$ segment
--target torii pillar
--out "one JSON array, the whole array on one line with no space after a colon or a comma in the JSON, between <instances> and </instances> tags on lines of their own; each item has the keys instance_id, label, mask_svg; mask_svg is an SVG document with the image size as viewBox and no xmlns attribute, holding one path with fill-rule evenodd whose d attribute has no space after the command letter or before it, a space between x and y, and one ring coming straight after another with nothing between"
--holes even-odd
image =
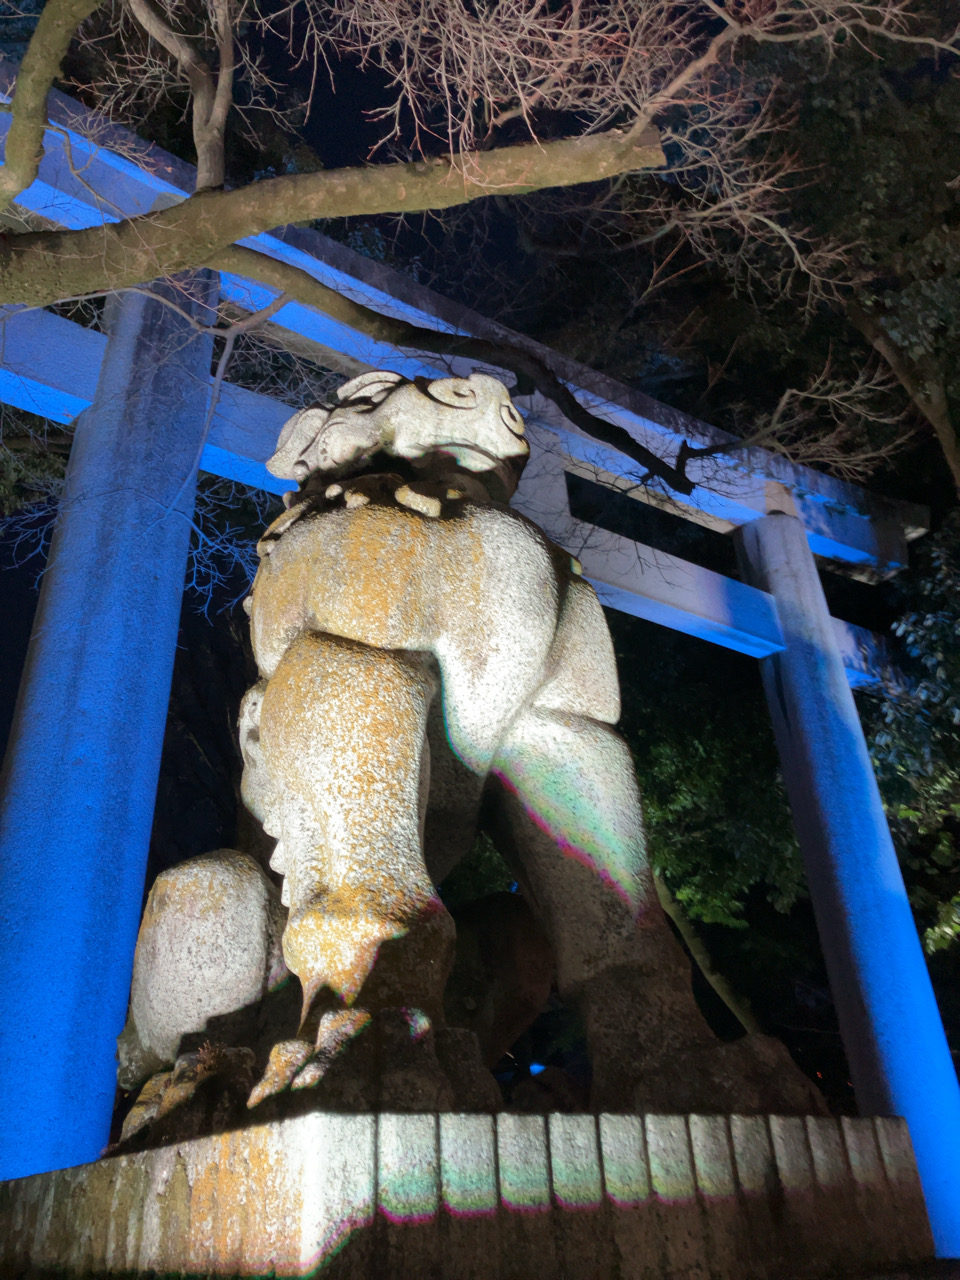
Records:
<instances>
[{"instance_id":1,"label":"torii pillar","mask_svg":"<svg viewBox=\"0 0 960 1280\"><path fill-rule=\"evenodd\" d=\"M125 1019L195 500L196 479L210 392L211 337L196 322L212 320L217 276L206 273L125 293L108 301L108 343L94 402L78 419L60 511L43 580L0 789L0 1180L95 1160L107 1142L116 1086L115 1042Z\"/></svg>"},{"instance_id":2,"label":"torii pillar","mask_svg":"<svg viewBox=\"0 0 960 1280\"><path fill-rule=\"evenodd\" d=\"M860 1114L901 1117L908 1122L938 1257L960 1258L960 1091L854 700L847 679L814 558L789 496L784 494L778 510L738 530L738 548L746 579L774 597L785 643L785 650L761 661L761 672Z\"/></svg>"}]
</instances>

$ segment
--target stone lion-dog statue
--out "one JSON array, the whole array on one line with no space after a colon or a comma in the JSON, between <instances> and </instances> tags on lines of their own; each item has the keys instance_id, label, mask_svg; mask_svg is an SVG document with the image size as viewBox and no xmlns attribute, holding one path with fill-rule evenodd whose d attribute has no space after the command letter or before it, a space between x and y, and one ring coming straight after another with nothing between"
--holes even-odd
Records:
<instances>
[{"instance_id":1,"label":"stone lion-dog statue","mask_svg":"<svg viewBox=\"0 0 960 1280\"><path fill-rule=\"evenodd\" d=\"M331 404L304 409L286 423L268 469L301 485L259 543L260 567L247 604L260 679L244 698L240 716L244 803L277 842L270 866L283 877L281 907L263 871L248 856L225 850L165 872L151 894L139 940L128 1024L120 1041L121 1082L129 1088L154 1071L167 1092L180 1041L211 1018L260 1000L286 967L300 980L300 1026L272 1042L247 1105L319 1085L339 1058L380 1023L400 1022L431 1068L456 929L436 889L485 830L503 855L554 950L559 994L582 1018L592 1070L592 1109L737 1112L823 1110L818 1094L775 1039L754 1035L726 1045L716 1039L693 1002L688 963L660 908L645 850L639 797L630 751L615 730L621 707L613 647L598 599L573 558L508 505L529 452L522 418L503 385L491 376L408 380L392 372L370 372L343 385ZM421 1110L454 1105L442 1085L433 1093L414 1090Z\"/></svg>"}]
</instances>

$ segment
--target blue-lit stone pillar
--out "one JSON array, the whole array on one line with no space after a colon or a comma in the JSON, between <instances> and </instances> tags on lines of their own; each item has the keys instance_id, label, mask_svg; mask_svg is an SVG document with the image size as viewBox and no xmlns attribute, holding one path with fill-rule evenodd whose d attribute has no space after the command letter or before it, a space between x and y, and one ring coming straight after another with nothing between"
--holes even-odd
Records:
<instances>
[{"instance_id":1,"label":"blue-lit stone pillar","mask_svg":"<svg viewBox=\"0 0 960 1280\"><path fill-rule=\"evenodd\" d=\"M747 579L775 597L786 650L761 661L762 675L858 1105L863 1115L902 1116L908 1121L938 1255L960 1258L960 1092L855 705L847 682L817 570L802 524L791 514L775 513L743 527L737 538Z\"/></svg>"},{"instance_id":2,"label":"blue-lit stone pillar","mask_svg":"<svg viewBox=\"0 0 960 1280\"><path fill-rule=\"evenodd\" d=\"M189 317L208 319L216 276L204 274L151 287L153 296L130 291L108 302L108 342L94 402L78 420L61 508L43 581L2 778L0 797L0 1180L93 1160L106 1144L116 1084L115 1040L125 1020L195 497L196 476L210 389L211 340Z\"/></svg>"}]
</instances>

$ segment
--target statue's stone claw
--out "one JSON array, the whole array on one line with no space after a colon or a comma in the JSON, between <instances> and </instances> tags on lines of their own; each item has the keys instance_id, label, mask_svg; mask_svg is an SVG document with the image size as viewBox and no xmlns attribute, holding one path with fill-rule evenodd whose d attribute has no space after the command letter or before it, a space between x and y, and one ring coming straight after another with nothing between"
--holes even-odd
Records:
<instances>
[{"instance_id":1,"label":"statue's stone claw","mask_svg":"<svg viewBox=\"0 0 960 1280\"><path fill-rule=\"evenodd\" d=\"M194 1052L178 1056L172 1071L158 1073L148 1080L124 1122L120 1140L123 1144L149 1125L158 1123L175 1110L190 1102L203 1082L215 1076L223 1076L238 1083L251 1078L254 1059L253 1051L245 1047L231 1047L208 1040Z\"/></svg>"},{"instance_id":2,"label":"statue's stone claw","mask_svg":"<svg viewBox=\"0 0 960 1280\"><path fill-rule=\"evenodd\" d=\"M348 1043L369 1025L372 1016L364 1009L354 1007L325 1013L320 1020L317 1037L315 1058L327 1066L341 1053Z\"/></svg>"},{"instance_id":3,"label":"statue's stone claw","mask_svg":"<svg viewBox=\"0 0 960 1280\"><path fill-rule=\"evenodd\" d=\"M217 1073L217 1067L208 1065L198 1052L183 1055L178 1058L165 1088L156 1113L155 1120L161 1120L172 1111L192 1098L202 1080L209 1076Z\"/></svg>"},{"instance_id":4,"label":"statue's stone claw","mask_svg":"<svg viewBox=\"0 0 960 1280\"><path fill-rule=\"evenodd\" d=\"M247 1104L251 1108L288 1087L298 1090L314 1087L321 1082L333 1062L346 1047L371 1022L371 1015L365 1010L356 1007L326 1012L320 1019L315 1046L303 1039L292 1039L279 1042L271 1050L266 1070L263 1077L253 1090Z\"/></svg>"},{"instance_id":5,"label":"statue's stone claw","mask_svg":"<svg viewBox=\"0 0 960 1280\"><path fill-rule=\"evenodd\" d=\"M278 1042L271 1049L266 1069L262 1078L252 1091L247 1102L248 1108L252 1108L291 1085L296 1075L313 1053L313 1046L306 1040L292 1039Z\"/></svg>"},{"instance_id":6,"label":"statue's stone claw","mask_svg":"<svg viewBox=\"0 0 960 1280\"><path fill-rule=\"evenodd\" d=\"M120 1140L121 1144L126 1142L152 1122L157 1116L165 1090L172 1077L173 1072L161 1072L150 1078L143 1087L134 1104L123 1123Z\"/></svg>"},{"instance_id":7,"label":"statue's stone claw","mask_svg":"<svg viewBox=\"0 0 960 1280\"><path fill-rule=\"evenodd\" d=\"M205 1070L199 1059L199 1055L194 1053L178 1057L172 1071L159 1073L148 1081L124 1122L121 1134L121 1142L125 1142L148 1125L158 1122L192 1098L199 1084L210 1072Z\"/></svg>"},{"instance_id":8,"label":"statue's stone claw","mask_svg":"<svg viewBox=\"0 0 960 1280\"><path fill-rule=\"evenodd\" d=\"M307 1062L293 1080L290 1086L292 1090L297 1091L314 1087L320 1083L326 1074L329 1063L315 1058Z\"/></svg>"},{"instance_id":9,"label":"statue's stone claw","mask_svg":"<svg viewBox=\"0 0 960 1280\"><path fill-rule=\"evenodd\" d=\"M324 1077L335 1059L346 1047L371 1021L370 1014L362 1009L353 1008L326 1012L320 1021L314 1055L302 1068L292 1083L292 1089L298 1090L316 1086Z\"/></svg>"}]
</instances>

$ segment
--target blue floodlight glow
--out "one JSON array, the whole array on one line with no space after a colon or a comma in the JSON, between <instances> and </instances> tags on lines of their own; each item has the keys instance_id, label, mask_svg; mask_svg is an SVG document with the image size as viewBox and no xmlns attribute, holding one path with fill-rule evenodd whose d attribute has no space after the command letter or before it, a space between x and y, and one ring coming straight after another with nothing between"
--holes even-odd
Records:
<instances>
[{"instance_id":1,"label":"blue floodlight glow","mask_svg":"<svg viewBox=\"0 0 960 1280\"><path fill-rule=\"evenodd\" d=\"M738 536L750 577L775 598L785 643L785 650L761 662L761 671L830 981L859 1108L863 1115L902 1116L908 1123L937 1252L943 1258L960 1257L960 1089L861 726L806 533L796 517L776 513L745 527Z\"/></svg>"},{"instance_id":2,"label":"blue floodlight glow","mask_svg":"<svg viewBox=\"0 0 960 1280\"><path fill-rule=\"evenodd\" d=\"M71 423L89 404L88 400L0 367L0 402L7 404L62 424Z\"/></svg>"},{"instance_id":3,"label":"blue floodlight glow","mask_svg":"<svg viewBox=\"0 0 960 1280\"><path fill-rule=\"evenodd\" d=\"M119 303L94 405L78 422L4 768L0 820L0 1010L3 1044L0 1067L0 1178L11 1178L95 1160L107 1142L116 1086L116 1040L125 1019L194 506L197 461L209 394L210 338L200 338L180 314L141 294L127 293Z\"/></svg>"}]
</instances>

